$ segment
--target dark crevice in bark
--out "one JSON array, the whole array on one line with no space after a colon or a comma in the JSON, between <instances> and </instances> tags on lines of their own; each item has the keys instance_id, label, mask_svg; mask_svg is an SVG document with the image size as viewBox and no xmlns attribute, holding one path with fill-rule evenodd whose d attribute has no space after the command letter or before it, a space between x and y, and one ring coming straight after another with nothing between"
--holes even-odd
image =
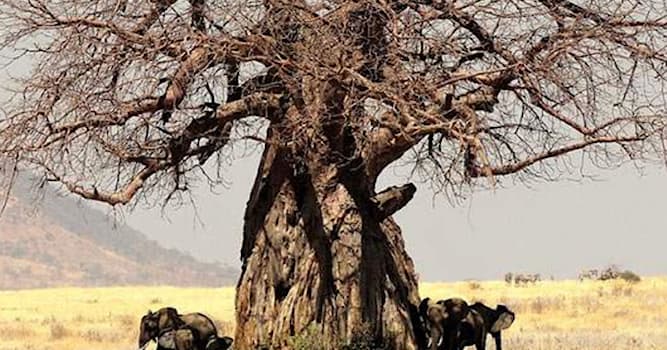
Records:
<instances>
[{"instance_id":1,"label":"dark crevice in bark","mask_svg":"<svg viewBox=\"0 0 667 350\"><path fill-rule=\"evenodd\" d=\"M287 296L289 292L290 288L290 287L285 281L281 281L274 287L275 289L274 293L275 293L277 301L282 302Z\"/></svg>"},{"instance_id":2,"label":"dark crevice in bark","mask_svg":"<svg viewBox=\"0 0 667 350\"><path fill-rule=\"evenodd\" d=\"M379 202L387 206L378 207L378 201L374 200L372 187L375 183L375 179L369 179L362 166L344 168L341 174L341 182L350 194L358 209L362 222L362 240L361 281L362 306L364 321L370 323L377 342L383 342L382 317L386 286L385 285L387 276L394 287L400 301L404 305L412 305L409 311L413 329L422 328L417 315L413 315L413 309L417 309L410 299L410 288L404 283L406 276L402 276L391 253L392 247L381 225L383 220L405 205L412 197L416 188L411 184L404 186L405 195L399 190L400 196L391 197L387 196L388 200ZM356 149L356 141L350 128L345 128L346 150ZM349 164L363 164L363 160L359 156L356 160ZM385 192L378 194L382 196Z\"/></svg>"},{"instance_id":3,"label":"dark crevice in bark","mask_svg":"<svg viewBox=\"0 0 667 350\"><path fill-rule=\"evenodd\" d=\"M313 184L311 175L306 170L295 175L292 181L294 185L298 210L303 216L304 227L306 236L311 247L314 249L320 272L320 282L318 290L316 306L317 307L316 320L319 324L322 320L325 305L325 301L334 291L332 264L331 243L325 232L322 218L321 207Z\"/></svg>"},{"instance_id":4,"label":"dark crevice in bark","mask_svg":"<svg viewBox=\"0 0 667 350\"><path fill-rule=\"evenodd\" d=\"M245 270L245 264L254 246L257 233L264 224L265 219L272 206L276 196L280 193L281 186L289 172L289 167L282 157L283 151L274 145L267 144L264 150L253 187L251 191L251 197L248 202L244 216L244 227L243 231L244 237L241 250L242 270L242 274ZM266 139L272 139L273 132L270 128Z\"/></svg>"},{"instance_id":5,"label":"dark crevice in bark","mask_svg":"<svg viewBox=\"0 0 667 350\"><path fill-rule=\"evenodd\" d=\"M342 182L354 200L362 219L362 239L361 280L360 284L362 297L362 306L364 321L370 324L377 341L381 342L383 333L382 326L382 307L384 303L385 280L387 275L396 288L401 301L409 305L408 287L402 282L393 258L388 251L388 243L380 224L374 214L376 210L368 189L358 187L359 181L353 176L344 176Z\"/></svg>"}]
</instances>

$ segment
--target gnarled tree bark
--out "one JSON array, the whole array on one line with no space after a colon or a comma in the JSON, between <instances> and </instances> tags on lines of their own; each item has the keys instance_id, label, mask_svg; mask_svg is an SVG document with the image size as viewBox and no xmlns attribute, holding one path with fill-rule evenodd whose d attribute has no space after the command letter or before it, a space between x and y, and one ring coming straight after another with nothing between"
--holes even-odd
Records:
<instances>
[{"instance_id":1,"label":"gnarled tree bark","mask_svg":"<svg viewBox=\"0 0 667 350\"><path fill-rule=\"evenodd\" d=\"M243 269L237 289L237 324L235 345L241 349L269 348L274 349L287 348L289 337L299 335L314 324L322 344L332 349L361 332L369 332L375 339L389 343L394 349L416 349L415 331L419 332L416 310L419 300L416 277L412 261L406 253L400 230L390 215L408 202L415 190L413 184L392 188L375 195L368 186L374 179L360 178L362 172L349 171L330 164L318 164L307 169L317 169L317 173L301 173L295 165L289 163L286 151L268 142L246 211L242 253Z\"/></svg>"}]
</instances>

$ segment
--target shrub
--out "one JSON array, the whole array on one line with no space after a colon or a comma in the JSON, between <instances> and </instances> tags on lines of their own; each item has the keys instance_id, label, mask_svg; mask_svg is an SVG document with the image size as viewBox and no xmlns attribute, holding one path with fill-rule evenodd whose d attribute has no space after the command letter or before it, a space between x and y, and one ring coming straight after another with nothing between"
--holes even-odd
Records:
<instances>
[{"instance_id":1,"label":"shrub","mask_svg":"<svg viewBox=\"0 0 667 350\"><path fill-rule=\"evenodd\" d=\"M316 325L311 325L301 333L288 339L289 348L296 350L323 350L333 348L341 350L393 350L387 340L379 340L374 337L370 331L370 327L364 326L356 333L352 335L350 342L346 343L342 340L335 344L322 344L318 329Z\"/></svg>"},{"instance_id":2,"label":"shrub","mask_svg":"<svg viewBox=\"0 0 667 350\"><path fill-rule=\"evenodd\" d=\"M80 333L80 337L84 339L88 342L95 342L100 343L105 341L105 339L99 330L89 329L84 332Z\"/></svg>"},{"instance_id":3,"label":"shrub","mask_svg":"<svg viewBox=\"0 0 667 350\"><path fill-rule=\"evenodd\" d=\"M482 289L482 285L479 282L475 281L468 281L467 283L468 289L473 290L478 290Z\"/></svg>"},{"instance_id":4,"label":"shrub","mask_svg":"<svg viewBox=\"0 0 667 350\"><path fill-rule=\"evenodd\" d=\"M317 326L311 325L299 334L292 337L288 340L289 348L295 350L326 350L325 344L322 343L318 336Z\"/></svg>"},{"instance_id":5,"label":"shrub","mask_svg":"<svg viewBox=\"0 0 667 350\"><path fill-rule=\"evenodd\" d=\"M368 326L362 326L360 331L352 335L352 338L349 344L342 345L339 350L391 350L391 349L386 340L379 340L374 337Z\"/></svg>"},{"instance_id":6,"label":"shrub","mask_svg":"<svg viewBox=\"0 0 667 350\"><path fill-rule=\"evenodd\" d=\"M59 323L55 322L57 323L52 323L50 327L50 337L52 340L56 340L64 338L68 336L70 332L69 331L63 324Z\"/></svg>"},{"instance_id":7,"label":"shrub","mask_svg":"<svg viewBox=\"0 0 667 350\"><path fill-rule=\"evenodd\" d=\"M641 277L637 274L629 270L625 270L619 274L619 278L627 282L632 283L637 283L641 281Z\"/></svg>"}]
</instances>

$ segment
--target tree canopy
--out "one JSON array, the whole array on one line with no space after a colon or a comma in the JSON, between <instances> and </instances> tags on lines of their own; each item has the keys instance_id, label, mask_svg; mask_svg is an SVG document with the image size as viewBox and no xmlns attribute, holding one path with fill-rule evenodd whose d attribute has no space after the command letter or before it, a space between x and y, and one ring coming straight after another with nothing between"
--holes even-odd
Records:
<instances>
[{"instance_id":1,"label":"tree canopy","mask_svg":"<svg viewBox=\"0 0 667 350\"><path fill-rule=\"evenodd\" d=\"M281 132L272 142L282 143L297 158L307 158L323 152L340 165L357 161L371 177L408 152L415 168L442 188L457 195L477 178L516 174L522 178L555 177L587 160L599 166L615 166L627 160L664 158L666 42L667 24L663 3L653 1L588 1L585 6L561 0L465 1L253 1L157 0L138 2L106 0L87 1L1 0L2 47L12 49L16 59L27 57L34 66L30 75L20 78L20 89L0 122L0 152L38 168L48 180L56 181L80 196L114 205L128 203L140 193L154 199L168 198L188 189L188 182L198 178L218 182L234 145L268 142L264 130L269 123ZM353 148L322 151L322 139L333 132L355 139ZM578 157L560 157L578 150Z\"/></svg>"}]
</instances>

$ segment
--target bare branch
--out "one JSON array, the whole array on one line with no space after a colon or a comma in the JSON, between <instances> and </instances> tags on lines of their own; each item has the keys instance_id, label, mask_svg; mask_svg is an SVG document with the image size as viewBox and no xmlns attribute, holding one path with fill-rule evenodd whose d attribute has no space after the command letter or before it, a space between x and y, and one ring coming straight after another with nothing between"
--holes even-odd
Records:
<instances>
[{"instance_id":1,"label":"bare branch","mask_svg":"<svg viewBox=\"0 0 667 350\"><path fill-rule=\"evenodd\" d=\"M235 2L154 0L146 2L111 2L99 0L86 4L72 0L46 1L0 0L0 24L3 28L0 45L35 63L31 74L16 82L19 87L6 116L0 117L0 155L13 155L65 184L72 191L87 198L125 204L140 193L170 199L196 181L202 167L213 167L219 175L238 146L266 145L266 123L272 124L271 145L279 148L294 172L304 168L315 173L331 167L365 175L369 189L383 170L401 159L413 166L415 174L453 195L463 195L477 185L471 178L514 174L517 179L550 178L574 171L570 155L578 150L594 166L613 166L628 161L664 159L667 77L667 22L664 5L656 1L628 1L576 3L563 0L491 1L339 1L335 3L298 1ZM208 180L212 184L224 182L221 175Z\"/></svg>"},{"instance_id":2,"label":"bare branch","mask_svg":"<svg viewBox=\"0 0 667 350\"><path fill-rule=\"evenodd\" d=\"M574 151L580 150L588 146L597 144L614 143L621 145L621 144L639 141L646 139L646 136L638 136L634 137L601 137L593 138L577 143L547 151L516 163L503 165L496 167L491 166L487 169L478 169L472 172L471 176L476 177L494 175L507 175L518 172L538 162L551 158L561 156Z\"/></svg>"},{"instance_id":3,"label":"bare branch","mask_svg":"<svg viewBox=\"0 0 667 350\"><path fill-rule=\"evenodd\" d=\"M413 198L417 188L411 183L401 186L395 186L385 189L374 196L372 200L376 206L378 219L381 220L390 216L401 209Z\"/></svg>"}]
</instances>

